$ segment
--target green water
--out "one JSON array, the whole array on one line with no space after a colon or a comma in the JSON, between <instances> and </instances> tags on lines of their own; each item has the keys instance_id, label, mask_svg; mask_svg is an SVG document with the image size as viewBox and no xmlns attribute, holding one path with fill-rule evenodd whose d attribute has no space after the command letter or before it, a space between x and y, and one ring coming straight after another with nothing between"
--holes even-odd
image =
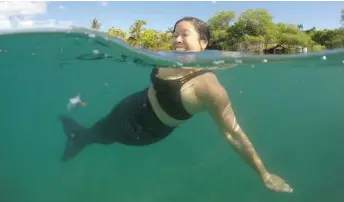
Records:
<instances>
[{"instance_id":1,"label":"green water","mask_svg":"<svg viewBox=\"0 0 344 202\"><path fill-rule=\"evenodd\" d=\"M261 58L241 58L245 64L230 70L214 71L218 78L228 91L239 122L251 140L268 169L286 179L294 189L294 193L288 194L271 192L266 189L251 168L243 162L221 135L213 121L205 114L199 114L176 130L171 136L156 144L145 147L131 147L115 144L109 146L93 145L84 150L74 159L66 164L60 161L66 140L57 116L66 113L84 125L89 126L109 112L112 107L124 97L149 85L150 64L172 64L173 61L137 52L132 49L111 41L101 44L90 38L64 34L34 33L26 35L0 35L0 88L1 92L0 107L0 133L2 138L0 142L0 202L7 202L162 202L173 202L177 201L202 202L340 202L344 201L344 133L344 54L343 50L298 56L274 58L265 63L259 62ZM66 106L69 98L75 96L78 91L89 106L68 112ZM113 58L98 60L81 60L75 58L86 54L92 59L94 49L103 54L109 54ZM121 52L141 58L144 64L119 61ZM328 60L322 60L321 55L326 55ZM235 59L227 58L229 62Z\"/></svg>"}]
</instances>

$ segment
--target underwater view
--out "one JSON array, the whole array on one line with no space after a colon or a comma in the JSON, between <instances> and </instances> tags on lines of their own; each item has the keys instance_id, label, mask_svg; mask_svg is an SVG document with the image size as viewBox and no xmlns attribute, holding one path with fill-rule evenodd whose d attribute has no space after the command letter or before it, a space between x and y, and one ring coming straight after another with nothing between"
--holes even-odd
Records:
<instances>
[{"instance_id":1,"label":"underwater view","mask_svg":"<svg viewBox=\"0 0 344 202\"><path fill-rule=\"evenodd\" d=\"M344 119L344 49L303 54L262 56L237 52L207 51L200 53L154 52L132 48L116 38L108 37L96 31L75 29L24 30L0 34L1 86L2 96L0 108L1 114L1 186L0 201L5 202L26 202L151 201L229 201L267 201L320 202L324 201L339 202L344 196L342 192L344 163L343 143ZM267 190L253 171L234 151L219 132L217 126L206 113L201 113L179 127L166 139L150 146L134 147L118 144L107 145L95 144L82 151L71 161L61 161L67 138L58 118L63 113L87 127L105 115L123 98L150 85L149 75L154 66L177 68L191 64L200 68L218 67L216 61L220 61L222 67L232 67L227 69L216 69L212 70L228 92L238 121L254 145L268 170L281 176L294 188L293 193L276 193ZM67 107L69 99L79 94L88 105L71 110Z\"/></svg>"},{"instance_id":2,"label":"underwater view","mask_svg":"<svg viewBox=\"0 0 344 202\"><path fill-rule=\"evenodd\" d=\"M0 135L0 202L301 202L344 202L344 197L344 5L340 2L88 2L32 2L6 1L0 3Z\"/></svg>"}]
</instances>

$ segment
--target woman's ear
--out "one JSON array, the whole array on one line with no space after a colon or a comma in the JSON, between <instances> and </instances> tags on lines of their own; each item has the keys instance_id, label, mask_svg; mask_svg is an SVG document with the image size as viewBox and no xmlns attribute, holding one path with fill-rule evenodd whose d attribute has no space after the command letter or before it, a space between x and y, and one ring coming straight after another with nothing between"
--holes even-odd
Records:
<instances>
[{"instance_id":1,"label":"woman's ear","mask_svg":"<svg viewBox=\"0 0 344 202\"><path fill-rule=\"evenodd\" d=\"M201 40L200 43L202 51L205 50L208 44L208 41L204 40Z\"/></svg>"}]
</instances>

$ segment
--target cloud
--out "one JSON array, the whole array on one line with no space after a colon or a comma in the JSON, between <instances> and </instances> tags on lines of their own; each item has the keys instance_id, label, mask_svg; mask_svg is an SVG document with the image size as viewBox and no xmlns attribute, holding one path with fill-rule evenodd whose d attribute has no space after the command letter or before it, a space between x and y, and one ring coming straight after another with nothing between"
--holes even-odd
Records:
<instances>
[{"instance_id":1,"label":"cloud","mask_svg":"<svg viewBox=\"0 0 344 202\"><path fill-rule=\"evenodd\" d=\"M10 28L11 27L11 23L9 21L5 20L0 20L0 29L6 28Z\"/></svg>"},{"instance_id":2,"label":"cloud","mask_svg":"<svg viewBox=\"0 0 344 202\"><path fill-rule=\"evenodd\" d=\"M107 7L108 6L108 2L100 2L102 6Z\"/></svg>"},{"instance_id":3,"label":"cloud","mask_svg":"<svg viewBox=\"0 0 344 202\"><path fill-rule=\"evenodd\" d=\"M47 8L47 4L44 2L30 2L22 1L24 2L8 1L4 1L0 2L0 16L3 17L17 15L30 16L34 15L43 14L45 13Z\"/></svg>"},{"instance_id":4,"label":"cloud","mask_svg":"<svg viewBox=\"0 0 344 202\"><path fill-rule=\"evenodd\" d=\"M34 17L38 15L44 15L47 11L47 3L43 1L38 2L18 1L2 1L0 4L0 29L4 29L27 28L43 28L50 27L48 28L61 27L67 27L73 24L71 21L59 21L54 19L40 20L34 20Z\"/></svg>"},{"instance_id":5,"label":"cloud","mask_svg":"<svg viewBox=\"0 0 344 202\"><path fill-rule=\"evenodd\" d=\"M63 10L64 8L65 10L65 7L61 5L59 5L58 8Z\"/></svg>"},{"instance_id":6,"label":"cloud","mask_svg":"<svg viewBox=\"0 0 344 202\"><path fill-rule=\"evenodd\" d=\"M47 20L39 20L41 21L35 20L28 20L19 22L18 27L21 28L62 28L69 27L74 24L71 22L73 21L60 21L53 19L49 19Z\"/></svg>"}]
</instances>

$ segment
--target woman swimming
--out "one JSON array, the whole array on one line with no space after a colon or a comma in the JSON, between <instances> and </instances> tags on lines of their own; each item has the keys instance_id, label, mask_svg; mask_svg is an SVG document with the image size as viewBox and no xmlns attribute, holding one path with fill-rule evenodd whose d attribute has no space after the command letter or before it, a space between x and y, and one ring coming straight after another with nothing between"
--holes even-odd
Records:
<instances>
[{"instance_id":1,"label":"woman swimming","mask_svg":"<svg viewBox=\"0 0 344 202\"><path fill-rule=\"evenodd\" d=\"M223 134L239 155L241 155L246 161L257 173L266 187L271 190L281 192L292 192L293 190L283 179L276 175L268 172L246 135L237 122L227 92L210 70L191 68L176 69L162 68L154 68L150 76L152 85L138 92L136 92L126 97L114 106L114 108L104 117L88 128L82 126L70 118L64 116L60 116L66 134L68 139L62 159L65 161L69 160L76 156L80 151L88 145L97 143L102 144L122 143L126 145L143 146L155 143L165 138L172 133L174 129L198 113L203 112L207 112L215 121ZM208 26L202 21L196 18L186 17L176 22L173 32L173 42L172 46L175 51L202 51L206 49L210 38L210 32Z\"/></svg>"}]
</instances>

